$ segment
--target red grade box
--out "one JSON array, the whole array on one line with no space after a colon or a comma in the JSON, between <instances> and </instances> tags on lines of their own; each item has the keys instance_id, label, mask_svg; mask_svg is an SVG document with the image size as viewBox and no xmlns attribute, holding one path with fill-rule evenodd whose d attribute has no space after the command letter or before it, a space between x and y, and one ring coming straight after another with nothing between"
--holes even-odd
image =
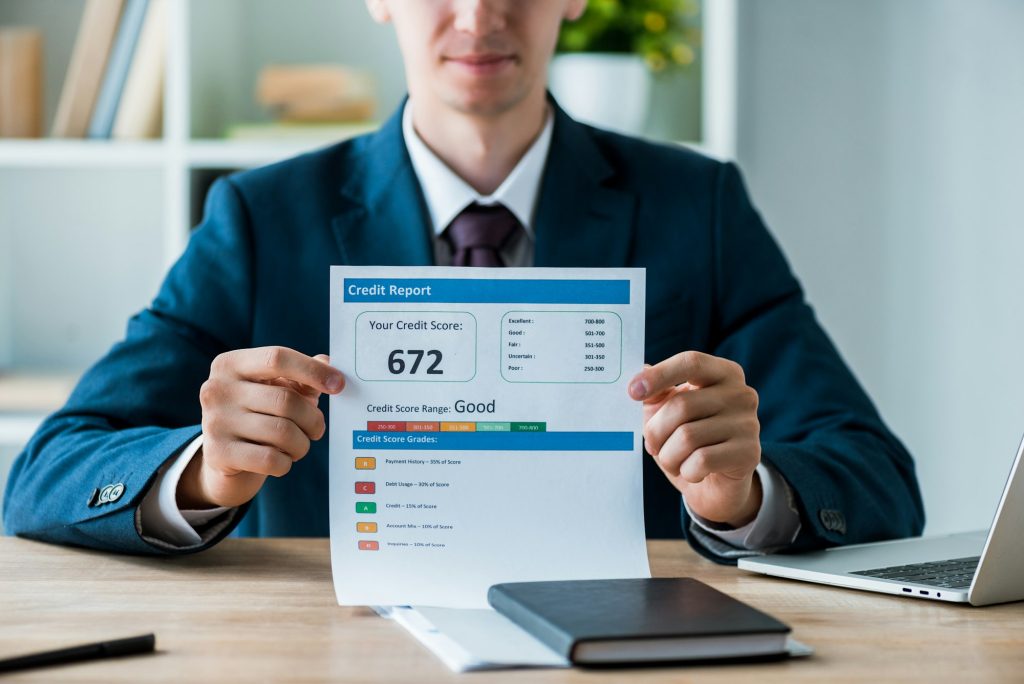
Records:
<instances>
[{"instance_id":1,"label":"red grade box","mask_svg":"<svg viewBox=\"0 0 1024 684\"><path fill-rule=\"evenodd\" d=\"M361 550L371 551L375 551L379 550L379 541L358 541L358 549Z\"/></svg>"},{"instance_id":2,"label":"red grade box","mask_svg":"<svg viewBox=\"0 0 1024 684\"><path fill-rule=\"evenodd\" d=\"M375 494L375 482L355 482L355 494Z\"/></svg>"},{"instance_id":3,"label":"red grade box","mask_svg":"<svg viewBox=\"0 0 1024 684\"><path fill-rule=\"evenodd\" d=\"M406 422L386 421L369 421L367 424L367 431L374 432L406 432Z\"/></svg>"}]
</instances>

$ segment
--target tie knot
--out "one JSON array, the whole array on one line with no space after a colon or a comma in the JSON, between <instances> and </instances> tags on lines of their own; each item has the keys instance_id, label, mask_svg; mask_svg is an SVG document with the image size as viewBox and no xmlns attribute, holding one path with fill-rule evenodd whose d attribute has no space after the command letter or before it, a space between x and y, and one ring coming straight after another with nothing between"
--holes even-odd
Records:
<instances>
[{"instance_id":1,"label":"tie knot","mask_svg":"<svg viewBox=\"0 0 1024 684\"><path fill-rule=\"evenodd\" d=\"M453 249L453 264L457 266L503 266L499 253L501 249L512 237L520 227L520 223L512 212L502 205L485 206L474 203L462 211L447 228L445 233Z\"/></svg>"}]
</instances>

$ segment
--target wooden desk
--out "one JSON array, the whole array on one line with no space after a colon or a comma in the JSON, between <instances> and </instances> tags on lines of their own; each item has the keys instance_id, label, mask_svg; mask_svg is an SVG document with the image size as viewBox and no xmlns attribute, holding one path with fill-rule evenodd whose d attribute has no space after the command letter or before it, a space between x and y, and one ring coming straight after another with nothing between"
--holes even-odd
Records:
<instances>
[{"instance_id":1,"label":"wooden desk","mask_svg":"<svg viewBox=\"0 0 1024 684\"><path fill-rule=\"evenodd\" d=\"M797 637L817 649L813 658L759 665L605 671L545 670L455 675L398 626L362 608L341 608L335 604L327 540L228 540L201 555L158 559L117 556L0 537L0 657L101 639L156 632L157 655L93 662L1 676L3 682L251 682L255 681L350 682L532 681L543 682L605 682L754 681L758 682L909 681L1024 681L1024 603L978 609L758 577L700 559L682 542L651 542L652 569L658 576L694 576L789 623Z\"/></svg>"}]
</instances>

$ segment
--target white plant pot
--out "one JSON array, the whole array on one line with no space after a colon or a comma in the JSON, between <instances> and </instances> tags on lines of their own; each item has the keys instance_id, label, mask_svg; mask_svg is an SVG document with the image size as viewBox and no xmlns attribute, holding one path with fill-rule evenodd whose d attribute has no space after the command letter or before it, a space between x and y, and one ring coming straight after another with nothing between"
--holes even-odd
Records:
<instances>
[{"instance_id":1,"label":"white plant pot","mask_svg":"<svg viewBox=\"0 0 1024 684\"><path fill-rule=\"evenodd\" d=\"M601 53L570 53L556 56L552 61L549 73L549 87L556 100L569 115L582 122L631 135L642 135L647 125L652 78L645 61L637 55Z\"/></svg>"}]
</instances>

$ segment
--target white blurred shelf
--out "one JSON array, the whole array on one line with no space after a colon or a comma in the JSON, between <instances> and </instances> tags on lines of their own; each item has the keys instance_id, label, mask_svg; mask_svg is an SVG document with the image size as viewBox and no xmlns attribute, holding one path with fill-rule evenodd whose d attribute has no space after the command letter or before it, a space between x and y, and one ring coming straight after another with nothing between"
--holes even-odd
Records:
<instances>
[{"instance_id":1,"label":"white blurred shelf","mask_svg":"<svg viewBox=\"0 0 1024 684\"><path fill-rule=\"evenodd\" d=\"M304 139L273 141L253 141L203 140L193 141L185 147L185 159L188 166L194 169L245 168L259 166L276 162L339 142L346 138L325 138L321 139Z\"/></svg>"},{"instance_id":2,"label":"white blurred shelf","mask_svg":"<svg viewBox=\"0 0 1024 684\"><path fill-rule=\"evenodd\" d=\"M6 140L0 141L0 168L132 168L171 169L247 168L271 163L339 142L346 138L280 140L249 142L218 140L199 140L180 146L161 141L143 142L125 142L47 139L18 141Z\"/></svg>"},{"instance_id":3,"label":"white blurred shelf","mask_svg":"<svg viewBox=\"0 0 1024 684\"><path fill-rule=\"evenodd\" d=\"M163 164L167 154L167 145L162 141L137 141L75 140L49 139L25 140L9 140L0 140L0 167L13 168L106 168L142 167L157 168Z\"/></svg>"}]
</instances>

